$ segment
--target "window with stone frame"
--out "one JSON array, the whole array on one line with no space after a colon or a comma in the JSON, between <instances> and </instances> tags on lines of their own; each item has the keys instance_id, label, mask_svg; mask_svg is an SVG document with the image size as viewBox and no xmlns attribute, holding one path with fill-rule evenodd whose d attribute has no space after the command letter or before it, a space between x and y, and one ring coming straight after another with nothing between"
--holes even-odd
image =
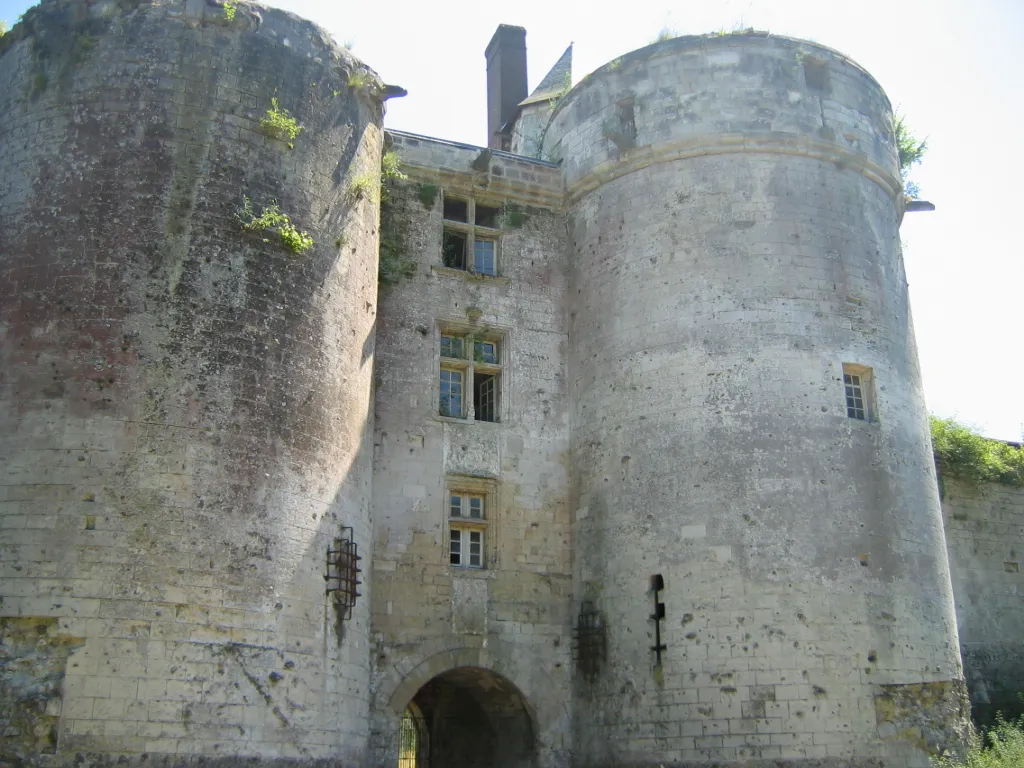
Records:
<instances>
[{"instance_id":1,"label":"window with stone frame","mask_svg":"<svg viewBox=\"0 0 1024 768\"><path fill-rule=\"evenodd\" d=\"M488 549L491 520L491 501L493 497L494 484L492 480L480 478L449 478L447 485L448 564L453 567L477 569L488 568Z\"/></svg>"},{"instance_id":2,"label":"window with stone frame","mask_svg":"<svg viewBox=\"0 0 1024 768\"><path fill-rule=\"evenodd\" d=\"M482 330L469 330L441 326L440 330L439 351L439 415L447 417L488 422L500 422L502 387L502 338L498 333Z\"/></svg>"},{"instance_id":3,"label":"window with stone frame","mask_svg":"<svg viewBox=\"0 0 1024 768\"><path fill-rule=\"evenodd\" d=\"M874 405L873 373L871 368L863 365L848 363L843 363L843 379L847 418L870 422L875 421Z\"/></svg>"},{"instance_id":4,"label":"window with stone frame","mask_svg":"<svg viewBox=\"0 0 1024 768\"><path fill-rule=\"evenodd\" d=\"M443 203L442 266L491 277L498 275L499 257L501 208L480 203L471 198L461 198L445 195Z\"/></svg>"}]
</instances>

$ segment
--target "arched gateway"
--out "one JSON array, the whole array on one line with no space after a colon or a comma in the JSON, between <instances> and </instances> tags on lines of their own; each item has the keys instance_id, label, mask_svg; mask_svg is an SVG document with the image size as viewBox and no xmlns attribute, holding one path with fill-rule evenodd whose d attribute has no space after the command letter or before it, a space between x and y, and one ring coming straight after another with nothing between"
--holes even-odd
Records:
<instances>
[{"instance_id":1,"label":"arched gateway","mask_svg":"<svg viewBox=\"0 0 1024 768\"><path fill-rule=\"evenodd\" d=\"M457 667L433 677L420 688L408 703L400 724L398 768L533 768L536 764L534 725L523 696L513 683L493 671L478 667Z\"/></svg>"}]
</instances>

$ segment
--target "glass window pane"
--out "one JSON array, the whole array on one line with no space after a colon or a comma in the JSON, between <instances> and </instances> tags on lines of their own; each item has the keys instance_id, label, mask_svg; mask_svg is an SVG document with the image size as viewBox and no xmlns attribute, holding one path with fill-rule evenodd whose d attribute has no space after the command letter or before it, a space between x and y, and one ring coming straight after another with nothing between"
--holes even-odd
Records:
<instances>
[{"instance_id":1,"label":"glass window pane","mask_svg":"<svg viewBox=\"0 0 1024 768\"><path fill-rule=\"evenodd\" d=\"M496 422L498 414L498 392L497 388L498 376L477 372L474 381L476 416L479 421Z\"/></svg>"},{"instance_id":2,"label":"glass window pane","mask_svg":"<svg viewBox=\"0 0 1024 768\"><path fill-rule=\"evenodd\" d=\"M476 240L474 244L474 268L476 272L488 275L495 275L495 242L487 240Z\"/></svg>"},{"instance_id":3,"label":"glass window pane","mask_svg":"<svg viewBox=\"0 0 1024 768\"><path fill-rule=\"evenodd\" d=\"M479 497L470 497L470 518L481 519L483 518L483 499Z\"/></svg>"},{"instance_id":4,"label":"glass window pane","mask_svg":"<svg viewBox=\"0 0 1024 768\"><path fill-rule=\"evenodd\" d=\"M450 564L455 565L461 565L461 531L457 529L452 529L450 532Z\"/></svg>"},{"instance_id":5,"label":"glass window pane","mask_svg":"<svg viewBox=\"0 0 1024 768\"><path fill-rule=\"evenodd\" d=\"M440 401L439 405L441 414L447 416L462 417L462 398L463 394L462 385L463 372L443 369L440 372Z\"/></svg>"},{"instance_id":6,"label":"glass window pane","mask_svg":"<svg viewBox=\"0 0 1024 768\"><path fill-rule=\"evenodd\" d=\"M860 375L844 374L844 385L848 417L861 420L866 420L866 410L864 404L862 384Z\"/></svg>"},{"instance_id":7,"label":"glass window pane","mask_svg":"<svg viewBox=\"0 0 1024 768\"><path fill-rule=\"evenodd\" d=\"M490 342L474 342L474 361L491 364L498 364L497 344Z\"/></svg>"},{"instance_id":8,"label":"glass window pane","mask_svg":"<svg viewBox=\"0 0 1024 768\"><path fill-rule=\"evenodd\" d=\"M450 498L450 517L461 517L461 497L453 494Z\"/></svg>"},{"instance_id":9,"label":"glass window pane","mask_svg":"<svg viewBox=\"0 0 1024 768\"><path fill-rule=\"evenodd\" d=\"M479 531L469 532L469 554L468 565L475 567L482 567L482 548L483 534Z\"/></svg>"},{"instance_id":10,"label":"glass window pane","mask_svg":"<svg viewBox=\"0 0 1024 768\"><path fill-rule=\"evenodd\" d=\"M461 359L464 357L463 351L464 345L464 339L452 336L441 336L440 352L442 356L447 357Z\"/></svg>"}]
</instances>

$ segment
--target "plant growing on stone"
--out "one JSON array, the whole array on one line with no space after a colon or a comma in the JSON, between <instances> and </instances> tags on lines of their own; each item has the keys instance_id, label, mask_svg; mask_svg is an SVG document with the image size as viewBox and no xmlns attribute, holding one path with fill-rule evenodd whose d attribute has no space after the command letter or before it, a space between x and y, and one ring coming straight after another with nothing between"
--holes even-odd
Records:
<instances>
[{"instance_id":1,"label":"plant growing on stone","mask_svg":"<svg viewBox=\"0 0 1024 768\"><path fill-rule=\"evenodd\" d=\"M927 139L918 140L907 125L904 116L897 112L894 116L894 133L901 176L903 180L905 194L908 199L918 199L920 192L918 185L908 180L908 174L913 166L920 164L927 149Z\"/></svg>"},{"instance_id":2,"label":"plant growing on stone","mask_svg":"<svg viewBox=\"0 0 1024 768\"><path fill-rule=\"evenodd\" d=\"M517 229L522 227L525 223L527 219L527 215L522 210L518 204L510 203L505 203L503 213L503 224L508 227Z\"/></svg>"},{"instance_id":3,"label":"plant growing on stone","mask_svg":"<svg viewBox=\"0 0 1024 768\"><path fill-rule=\"evenodd\" d=\"M375 200L377 181L371 173L361 173L352 178L349 187L349 194L353 201L357 201L365 198L371 200Z\"/></svg>"},{"instance_id":4,"label":"plant growing on stone","mask_svg":"<svg viewBox=\"0 0 1024 768\"><path fill-rule=\"evenodd\" d=\"M347 83L349 88L356 90L364 89L370 82L369 76L364 72L353 72L348 75Z\"/></svg>"},{"instance_id":5,"label":"plant growing on stone","mask_svg":"<svg viewBox=\"0 0 1024 768\"><path fill-rule=\"evenodd\" d=\"M431 184L421 184L418 185L417 192L419 200L424 207L429 210L432 208L437 197L439 189L437 185Z\"/></svg>"},{"instance_id":6,"label":"plant growing on stone","mask_svg":"<svg viewBox=\"0 0 1024 768\"><path fill-rule=\"evenodd\" d=\"M407 175L401 172L400 168L401 160L397 152L391 150L384 153L382 157L381 168L381 191L380 198L382 202L386 202L390 200L390 186L393 182L406 179Z\"/></svg>"},{"instance_id":7,"label":"plant growing on stone","mask_svg":"<svg viewBox=\"0 0 1024 768\"><path fill-rule=\"evenodd\" d=\"M277 234L282 244L293 254L300 254L314 246L314 240L308 233L300 231L292 224L288 215L283 213L276 202L262 209L260 213L256 214L251 200L246 196L243 200L243 207L237 211L236 215L241 224L244 231L254 233L265 233L272 232ZM269 242L269 238L263 237L264 242Z\"/></svg>"},{"instance_id":8,"label":"plant growing on stone","mask_svg":"<svg viewBox=\"0 0 1024 768\"><path fill-rule=\"evenodd\" d=\"M260 126L264 133L272 138L292 142L301 132L303 128L291 114L285 109L280 108L278 100L275 96L271 101L271 108L267 110L266 116L261 121ZM289 147L293 148L293 144L289 142Z\"/></svg>"},{"instance_id":9,"label":"plant growing on stone","mask_svg":"<svg viewBox=\"0 0 1024 768\"><path fill-rule=\"evenodd\" d=\"M392 199L392 189L395 182L406 179L407 175L400 171L401 159L397 152L390 150L383 155L381 164L380 183L381 210L380 215L380 240L378 270L378 278L381 285L392 285L404 278L411 278L416 274L417 263L405 256L397 218L394 213Z\"/></svg>"},{"instance_id":10,"label":"plant growing on stone","mask_svg":"<svg viewBox=\"0 0 1024 768\"><path fill-rule=\"evenodd\" d=\"M0 37L5 36L8 30L7 22L0 20Z\"/></svg>"},{"instance_id":11,"label":"plant growing on stone","mask_svg":"<svg viewBox=\"0 0 1024 768\"><path fill-rule=\"evenodd\" d=\"M930 420L933 450L941 471L945 474L975 483L984 482L994 482L1024 488L1024 447L1017 447L1001 441L985 438L967 426L951 418L945 420L931 415Z\"/></svg>"},{"instance_id":12,"label":"plant growing on stone","mask_svg":"<svg viewBox=\"0 0 1024 768\"><path fill-rule=\"evenodd\" d=\"M224 2L224 16L227 21L233 21L237 12L237 5L233 3L229 2Z\"/></svg>"},{"instance_id":13,"label":"plant growing on stone","mask_svg":"<svg viewBox=\"0 0 1024 768\"><path fill-rule=\"evenodd\" d=\"M934 768L1019 768L1024 765L1024 715L1015 721L1007 721L1000 712L997 716L995 725L983 731L982 735L976 739L962 759L946 755L932 760Z\"/></svg>"}]
</instances>

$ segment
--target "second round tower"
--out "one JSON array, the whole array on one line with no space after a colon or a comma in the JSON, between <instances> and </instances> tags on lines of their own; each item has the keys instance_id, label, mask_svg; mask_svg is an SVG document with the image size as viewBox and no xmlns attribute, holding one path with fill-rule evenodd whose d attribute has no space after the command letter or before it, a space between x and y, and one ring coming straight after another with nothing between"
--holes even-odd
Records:
<instances>
[{"instance_id":1,"label":"second round tower","mask_svg":"<svg viewBox=\"0 0 1024 768\"><path fill-rule=\"evenodd\" d=\"M926 752L955 744L965 728L966 708L938 498L898 234L903 204L888 100L873 78L845 57L812 43L752 34L672 40L625 56L588 77L559 105L546 138L546 152L563 159L575 251L570 310L575 511L575 593L606 629L606 653L595 675L577 681L576 749L582 765L656 765L664 762L827 759L852 764L927 765Z\"/></svg>"}]
</instances>

